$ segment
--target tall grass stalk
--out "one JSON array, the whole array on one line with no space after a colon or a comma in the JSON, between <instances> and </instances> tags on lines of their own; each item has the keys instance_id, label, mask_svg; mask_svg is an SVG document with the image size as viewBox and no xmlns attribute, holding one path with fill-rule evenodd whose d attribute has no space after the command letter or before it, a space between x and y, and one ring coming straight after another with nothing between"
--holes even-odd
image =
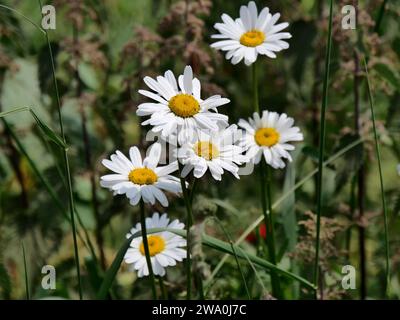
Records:
<instances>
[{"instance_id":1,"label":"tall grass stalk","mask_svg":"<svg viewBox=\"0 0 400 320\"><path fill-rule=\"evenodd\" d=\"M148 267L149 273L149 277L151 282L151 286L153 298L155 300L157 299L157 295L155 279L152 267L149 248L148 244L147 233L147 229L145 219L146 219L145 214L145 207L143 199L141 199L140 202L140 214L141 232L144 249L146 261Z\"/></svg>"},{"instance_id":2,"label":"tall grass stalk","mask_svg":"<svg viewBox=\"0 0 400 320\"><path fill-rule=\"evenodd\" d=\"M382 170L382 164L381 159L380 148L377 131L375 118L374 105L371 89L369 78L367 63L364 57L364 63L366 75L367 88L371 114L372 121L373 125L373 129L375 145L376 154L378 162L379 175L382 207L384 218L385 256L386 269L385 276L386 281L385 286L385 291L387 298L390 293L390 252L389 242L388 219L387 207L386 203L384 186Z\"/></svg>"},{"instance_id":3,"label":"tall grass stalk","mask_svg":"<svg viewBox=\"0 0 400 320\"><path fill-rule=\"evenodd\" d=\"M319 150L319 156L317 180L317 195L316 212L317 216L316 223L316 233L315 254L315 258L313 278L314 285L318 287L319 267L320 239L321 218L322 210L322 188L324 152L325 146L325 134L326 112L328 101L328 91L330 68L330 64L332 41L332 28L333 6L333 0L330 0L330 8L329 21L327 45L325 60L325 73L323 85L323 95L321 113L320 121ZM315 292L315 296L317 299L317 292Z\"/></svg>"},{"instance_id":4,"label":"tall grass stalk","mask_svg":"<svg viewBox=\"0 0 400 320\"><path fill-rule=\"evenodd\" d=\"M67 148L63 148L63 154L65 170L66 177L67 181L68 193L69 206L73 240L74 250L74 257L76 270L78 281L78 285L79 297L81 301L83 298L82 284L81 277L80 268L79 253L78 249L76 233L75 214L74 209L75 211L74 199L72 185L72 176L70 168L68 155ZM49 36L47 30L45 30L45 35L48 48L52 72L53 81L56 95L58 116L59 123L62 141L66 144L66 139L65 135L63 122L61 108L61 103L55 71L55 67L54 58L50 41ZM40 8L40 11L42 11L42 5L41 0L38 0Z\"/></svg>"},{"instance_id":5,"label":"tall grass stalk","mask_svg":"<svg viewBox=\"0 0 400 320\"><path fill-rule=\"evenodd\" d=\"M354 66L355 64L353 81L354 101L354 122L355 132L359 135L361 135L361 120L360 99L359 95L360 87L360 72L359 63L360 65L359 56L356 49L354 52ZM366 297L367 283L366 270L366 257L365 234L365 226L359 224L358 229L359 254L360 272L360 297L363 301ZM365 191L366 182L365 181L365 167L364 163L362 163L357 173L357 202L359 219L362 219L364 215Z\"/></svg>"}]
</instances>

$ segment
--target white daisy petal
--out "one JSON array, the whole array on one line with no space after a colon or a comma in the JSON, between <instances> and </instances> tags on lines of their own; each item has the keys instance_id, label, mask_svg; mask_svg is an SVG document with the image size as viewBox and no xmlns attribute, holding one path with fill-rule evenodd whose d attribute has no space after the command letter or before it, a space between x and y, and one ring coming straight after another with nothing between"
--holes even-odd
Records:
<instances>
[{"instance_id":1,"label":"white daisy petal","mask_svg":"<svg viewBox=\"0 0 400 320\"><path fill-rule=\"evenodd\" d=\"M184 71L184 75L183 79L184 83L183 83L185 90L186 93L188 94L192 94L193 89L192 91L193 72L191 67L190 66L186 66Z\"/></svg>"},{"instance_id":2,"label":"white daisy petal","mask_svg":"<svg viewBox=\"0 0 400 320\"><path fill-rule=\"evenodd\" d=\"M131 147L129 151L130 159L134 166L137 167L142 167L142 160L141 155L138 148L136 147Z\"/></svg>"},{"instance_id":3,"label":"white daisy petal","mask_svg":"<svg viewBox=\"0 0 400 320\"><path fill-rule=\"evenodd\" d=\"M149 153L147 157L144 159L143 163L144 167L147 167L151 169L155 169L160 159L161 155L161 144L159 143L154 143L149 149Z\"/></svg>"},{"instance_id":4,"label":"white daisy petal","mask_svg":"<svg viewBox=\"0 0 400 320\"><path fill-rule=\"evenodd\" d=\"M149 91L145 90L139 90L138 93L145 96L157 101L163 104L167 104L167 100L166 100L160 96Z\"/></svg>"},{"instance_id":5,"label":"white daisy petal","mask_svg":"<svg viewBox=\"0 0 400 320\"><path fill-rule=\"evenodd\" d=\"M169 70L165 72L164 76L169 82L172 87L175 91L175 92L178 91L178 88L176 79L172 71Z\"/></svg>"}]
</instances>

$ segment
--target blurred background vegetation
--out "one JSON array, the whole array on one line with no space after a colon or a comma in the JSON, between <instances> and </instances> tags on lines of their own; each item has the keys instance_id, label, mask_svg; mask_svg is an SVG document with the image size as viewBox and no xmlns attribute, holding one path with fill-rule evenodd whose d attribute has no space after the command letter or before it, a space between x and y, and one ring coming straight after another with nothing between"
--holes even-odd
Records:
<instances>
[{"instance_id":1,"label":"blurred background vegetation","mask_svg":"<svg viewBox=\"0 0 400 320\"><path fill-rule=\"evenodd\" d=\"M231 103L221 109L233 123L252 114L250 69L241 64L233 67L221 54L210 49L213 26L224 12L236 18L243 1L202 0L55 0L46 2L55 6L57 15L57 29L49 32L55 63L73 180L74 197L79 223L79 244L85 298L95 298L103 273L110 265L130 226L138 221L138 209L130 206L123 197L115 197L99 187L99 176L105 173L100 161L117 149L126 152L131 145L146 147L143 137L146 131L135 114L137 105L143 101L136 91L144 87L143 77L159 75L169 68L179 74L190 63L203 86L203 96L221 94L231 99ZM399 130L400 74L399 2L378 0L346 1L334 1L333 55L327 119L327 158L361 137L363 142L329 165L324 175L320 298L331 299L383 298L385 291L384 229L376 158L362 60L367 57L373 91L382 153L385 193L389 210L391 285L390 298L400 299L400 201L399 178L396 167L400 160ZM25 299L25 272L28 276L32 298L58 297L77 298L77 281L74 265L71 229L68 217L68 200L62 155L58 147L44 137L30 114L26 112L5 117L0 124L0 299ZM321 0L257 0L258 7L268 6L272 12L281 12L282 20L290 22L290 49L279 54L277 59L258 59L261 108L287 113L303 131L306 140L296 150L293 163L273 175L274 198L278 199L317 166L318 134L328 17L328 2ZM15 12L0 6L0 113L29 105L42 121L58 133L57 106L48 47L43 33ZM223 225L232 239L236 239L261 213L255 176L245 176L239 181L226 174L221 184L204 177L197 190L194 205L196 223L217 237L227 240L219 225ZM281 266L308 279L312 278L314 236L315 178L310 178L276 209L277 231L276 237ZM199 247L196 251L195 268L206 280L206 298L246 298L245 288L233 257L228 259L218 274L209 276L221 258L221 252ZM150 297L147 279L139 279L123 265L117 277L112 296L116 299L141 299ZM255 270L244 259L241 263L254 299L268 298L269 276L262 270ZM166 284L170 297L176 299L184 297L185 283L183 263L169 269ZM13 8L40 25L41 15L39 4L34 0L1 0L0 4ZM367 271L364 278L357 272L357 290L342 290L342 266L348 264ZM341 7L347 4L357 5L357 30L343 30ZM45 264L55 265L57 272L57 289L52 291L43 290L41 268ZM311 293L285 279L285 296L290 299L309 298ZM168 212L171 217L185 220L183 199L172 199ZM256 252L258 246L250 238L241 245L250 252ZM22 242L26 248L27 271L24 270Z\"/></svg>"}]
</instances>

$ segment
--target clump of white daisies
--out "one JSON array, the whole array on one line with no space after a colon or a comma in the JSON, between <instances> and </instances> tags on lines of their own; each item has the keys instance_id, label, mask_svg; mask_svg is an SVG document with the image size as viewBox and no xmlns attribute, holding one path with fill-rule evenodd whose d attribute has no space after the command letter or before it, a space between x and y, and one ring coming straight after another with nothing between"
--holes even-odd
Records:
<instances>
[{"instance_id":1,"label":"clump of white daisies","mask_svg":"<svg viewBox=\"0 0 400 320\"><path fill-rule=\"evenodd\" d=\"M101 163L114 173L101 176L101 186L110 190L115 195L125 195L133 207L140 202L153 205L157 202L167 208L169 204L168 196L178 196L182 194L182 181L192 172L195 179L201 179L208 171L213 179L220 181L226 171L239 179L240 166L249 162L259 163L263 157L266 163L274 168L285 168L285 159L291 161L290 151L295 150L291 142L302 141L303 137L298 127L293 126L294 120L286 115L274 112L264 111L261 116L257 112L248 121L241 119L237 125L229 125L227 116L218 111L231 100L218 95L202 98L200 81L194 76L191 66L186 66L182 75L176 76L169 70L155 78L145 77L144 82L150 90L139 90L139 93L150 100L138 105L137 116L148 118L141 122L143 126L151 126L151 131L170 144L173 151L172 162L160 167L159 162L163 151L160 143L154 143L148 150L147 155L143 158L138 148L134 146L129 149L129 157L118 150ZM215 28L221 33L212 37L220 40L211 46L227 52L226 56L234 65L244 59L245 64L249 65L255 62L259 54L274 58L276 53L290 46L284 40L292 37L288 32L279 32L287 27L287 23L276 24L280 16L279 13L272 15L266 7L259 14L254 1L240 8L240 18L234 20L226 14L221 15L224 23L216 23ZM156 211L152 217L137 225L127 234L127 238L133 238L124 260L141 277L153 274L161 277L166 274L165 267L172 266L189 256L186 250L186 239L168 231L159 232L146 235L147 242L143 240L146 229L158 228L185 229L185 225L177 220L170 221L166 213L160 216ZM147 263L148 259L151 263L150 269Z\"/></svg>"}]
</instances>

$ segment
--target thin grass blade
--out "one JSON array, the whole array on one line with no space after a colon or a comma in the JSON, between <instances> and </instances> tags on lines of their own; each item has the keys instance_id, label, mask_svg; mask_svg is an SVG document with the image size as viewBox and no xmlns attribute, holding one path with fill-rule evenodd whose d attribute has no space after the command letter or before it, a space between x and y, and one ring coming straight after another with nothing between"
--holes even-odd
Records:
<instances>
[{"instance_id":1,"label":"thin grass blade","mask_svg":"<svg viewBox=\"0 0 400 320\"><path fill-rule=\"evenodd\" d=\"M370 107L372 121L376 155L377 156L379 173L380 187L382 206L384 218L385 249L386 275L385 274L386 284L385 291L387 296L389 295L390 287L390 250L389 243L388 220L387 206L386 203L384 185L382 170L382 166L381 155L380 151L379 138L377 132L375 117L374 104L371 89L369 78L368 69L366 59L364 59L364 63L366 75L368 96Z\"/></svg>"},{"instance_id":2,"label":"thin grass blade","mask_svg":"<svg viewBox=\"0 0 400 320\"><path fill-rule=\"evenodd\" d=\"M326 111L328 103L328 92L330 69L330 65L332 42L332 31L333 9L333 0L330 0L330 8L329 21L327 45L325 60L325 74L323 84L323 94L321 111L319 143L319 160L318 164L317 187L317 195L316 212L317 216L316 227L315 259L313 277L314 285L317 286L319 274L319 264L320 242L320 235L322 208L322 196L323 174L324 165L323 165L325 142Z\"/></svg>"}]
</instances>

